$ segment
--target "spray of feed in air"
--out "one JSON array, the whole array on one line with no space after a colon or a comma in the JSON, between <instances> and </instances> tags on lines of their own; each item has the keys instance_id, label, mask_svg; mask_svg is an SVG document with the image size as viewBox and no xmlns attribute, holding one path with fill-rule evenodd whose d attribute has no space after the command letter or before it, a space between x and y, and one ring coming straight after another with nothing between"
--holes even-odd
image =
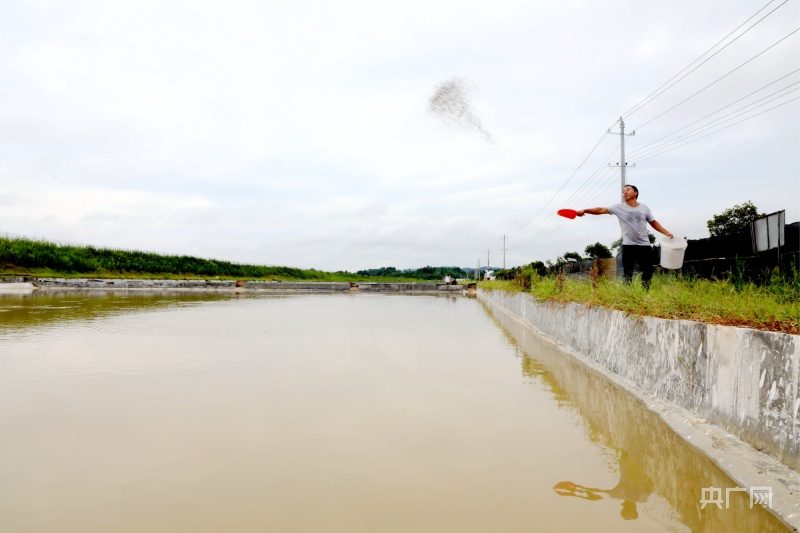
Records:
<instances>
[{"instance_id":1,"label":"spray of feed in air","mask_svg":"<svg viewBox=\"0 0 800 533\"><path fill-rule=\"evenodd\" d=\"M494 144L494 138L481 121L471 106L471 100L476 88L465 80L455 77L440 84L429 101L428 110L436 117L460 129L476 134L487 143Z\"/></svg>"}]
</instances>

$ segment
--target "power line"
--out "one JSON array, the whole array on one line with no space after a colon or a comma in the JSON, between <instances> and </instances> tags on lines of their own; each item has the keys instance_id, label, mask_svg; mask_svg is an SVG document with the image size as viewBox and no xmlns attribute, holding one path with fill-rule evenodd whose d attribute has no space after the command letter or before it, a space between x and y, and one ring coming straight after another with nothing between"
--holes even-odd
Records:
<instances>
[{"instance_id":1,"label":"power line","mask_svg":"<svg viewBox=\"0 0 800 533\"><path fill-rule=\"evenodd\" d=\"M571 196L566 199L561 205L563 205L567 202L592 181L596 179L596 175L604 169L609 160L620 150L618 146L595 171L574 191ZM549 219L545 218L527 229L528 232L534 231L539 226L546 222ZM543 211L541 209L537 215Z\"/></svg>"},{"instance_id":2,"label":"power line","mask_svg":"<svg viewBox=\"0 0 800 533\"><path fill-rule=\"evenodd\" d=\"M720 122L725 122L764 106L787 95L800 89L800 88L795 89L766 101L758 105L758 103L769 98L791 86L787 87L740 108L714 120L705 125L694 129L662 144L654 146L645 150L644 148L636 151L638 157L641 157L675 143L687 136L693 136L700 132L719 125ZM800 82L795 82L794 86ZM746 109L754 106L754 108Z\"/></svg>"},{"instance_id":3,"label":"power line","mask_svg":"<svg viewBox=\"0 0 800 533\"><path fill-rule=\"evenodd\" d=\"M566 199L562 205L572 204L576 204L581 201L587 194L591 194L596 188L598 183L600 183L607 177L612 174L616 174L618 167L607 166L608 161L614 156L618 150L617 148L595 172L592 177L585 182L584 186L580 187L574 191L572 195Z\"/></svg>"},{"instance_id":4,"label":"power line","mask_svg":"<svg viewBox=\"0 0 800 533\"><path fill-rule=\"evenodd\" d=\"M495 241L494 241L492 245L488 247L488 250L493 250L498 243L502 240L502 237L497 237L499 238Z\"/></svg>"},{"instance_id":5,"label":"power line","mask_svg":"<svg viewBox=\"0 0 800 533\"><path fill-rule=\"evenodd\" d=\"M603 191L616 182L616 176L614 172L612 172L605 177L609 178L604 182L599 184L599 187L596 187L596 191L594 195L585 197L587 198L580 200L587 204L592 201L600 195Z\"/></svg>"},{"instance_id":6,"label":"power line","mask_svg":"<svg viewBox=\"0 0 800 533\"><path fill-rule=\"evenodd\" d=\"M681 81L725 49L789 1L786 0L771 11L729 42L691 70L682 76L673 83L669 83L721 43L764 9L775 0L771 0L767 4L735 29L714 45L697 59L657 89L638 104L622 115L625 117L632 115L650 103L662 94Z\"/></svg>"},{"instance_id":7,"label":"power line","mask_svg":"<svg viewBox=\"0 0 800 533\"><path fill-rule=\"evenodd\" d=\"M690 137L695 137L700 133L714 127L718 126L722 123L727 122L745 114L749 113L774 101L784 97L799 89L795 89L782 95L778 96L751 109L742 111L747 107L753 106L752 104L728 114L724 117L731 117L724 120L722 117L704 126L692 130L691 135L687 134L682 135L677 138L646 150L638 155L641 158L636 161L640 161L646 158L641 156L647 156L677 142L687 135Z\"/></svg>"},{"instance_id":8,"label":"power line","mask_svg":"<svg viewBox=\"0 0 800 533\"><path fill-rule=\"evenodd\" d=\"M745 96L740 98L693 122L673 132L632 151L629 155L633 155L639 152L645 148L699 122L751 96L795 73L800 72L800 69L797 69L787 74L752 92ZM796 82L785 87L781 90L785 89L800 82Z\"/></svg>"},{"instance_id":9,"label":"power line","mask_svg":"<svg viewBox=\"0 0 800 533\"><path fill-rule=\"evenodd\" d=\"M526 245L530 240L535 238L540 232L545 231L549 228L549 225L553 220L551 212L550 214L535 224L533 227L529 228L529 233L526 237L521 237L516 245L508 248L509 249L517 249ZM573 197L580 189L580 188L573 193ZM608 169L608 167L600 167L604 168Z\"/></svg>"},{"instance_id":10,"label":"power line","mask_svg":"<svg viewBox=\"0 0 800 533\"><path fill-rule=\"evenodd\" d=\"M703 88L682 101L634 129L638 130L647 125L691 99L712 86L749 63L783 41L798 31L800 31L800 28L797 28L784 37L779 40L738 66Z\"/></svg>"},{"instance_id":11,"label":"power line","mask_svg":"<svg viewBox=\"0 0 800 533\"><path fill-rule=\"evenodd\" d=\"M597 185L589 187L592 182L605 178L611 174L615 174L616 168L606 166L609 160L615 155L619 148L616 148L602 164L591 174L588 179L566 199L560 205L567 205L574 197L576 204L586 193L590 194L596 189ZM543 219L528 230L532 232L528 236L521 239L518 245L508 248L511 249L517 249L525 246L529 243L538 239L538 234L543 231L547 233L550 226L545 225L553 221L553 217L548 217ZM536 229L543 225L542 229ZM605 170L605 174L603 174L602 170Z\"/></svg>"},{"instance_id":12,"label":"power line","mask_svg":"<svg viewBox=\"0 0 800 533\"><path fill-rule=\"evenodd\" d=\"M760 102L786 90L800 82L794 83L680 136L659 145L657 143L674 135L738 103L800 70L798 69L729 104L689 124L634 151L630 155L638 154L647 156L636 161L643 161L691 143L750 119L798 99L794 98L751 116L678 145L666 148L685 137L694 137L699 133L718 126L720 121L726 122L782 98L786 93L754 107ZM771 5L775 0L770 1L686 67L622 115L630 116L656 99L698 69L732 44L788 2L785 0L715 52L710 57L705 57L721 44ZM567 221L547 217L526 230L524 229L534 222L563 190L585 164L606 137L604 133L589 153L571 175L540 209L510 233L519 233L525 230L529 235L521 239L516 246L505 248L509 250L518 249L540 240L562 226ZM590 201L596 197L616 179L614 167L608 167L607 172L601 172L602 166L593 173L565 201ZM682 101L644 123L636 129L640 129L649 124L688 101L751 62L800 30L799 27L730 71ZM616 148L607 161L611 159L620 148Z\"/></svg>"},{"instance_id":13,"label":"power line","mask_svg":"<svg viewBox=\"0 0 800 533\"><path fill-rule=\"evenodd\" d=\"M658 156L675 149L692 143L703 138L718 132L722 131L740 123L751 119L796 100L800 99L800 95L761 112L714 131L708 133L677 146L672 147L661 152L659 152L637 160L637 162L646 160Z\"/></svg>"},{"instance_id":14,"label":"power line","mask_svg":"<svg viewBox=\"0 0 800 533\"><path fill-rule=\"evenodd\" d=\"M551 233L552 229L552 225L547 225L523 239L516 245L508 248L509 250L518 249L538 240L544 235ZM599 184L601 191L604 184L602 180L612 175L616 175L616 169L613 167L600 167L605 168L606 172L598 174L597 178L600 178L601 181L590 189L587 189L581 193L575 201L577 203L578 199L597 190ZM538 225L541 226L542 224L551 223L555 219L551 217L541 221ZM581 190L579 189L573 193L573 197ZM558 227L565 222L564 220L558 219L561 223ZM608 182L605 182L606 186Z\"/></svg>"},{"instance_id":15,"label":"power line","mask_svg":"<svg viewBox=\"0 0 800 533\"><path fill-rule=\"evenodd\" d=\"M529 240L525 243L526 246L538 241L551 234L565 224L566 220L564 219L555 225L548 228L545 232L538 235L534 238ZM603 185L605 186L600 188L592 197L587 198L587 203L601 194L604 189L608 188L611 184L616 182L617 177L614 172L611 172L605 176L609 178Z\"/></svg>"},{"instance_id":16,"label":"power line","mask_svg":"<svg viewBox=\"0 0 800 533\"><path fill-rule=\"evenodd\" d=\"M525 222L512 230L508 233L513 234L518 232L533 221L544 209L563 189L577 173L591 156L606 137L607 132L604 132L596 144L572 174L548 201L531 217Z\"/></svg>"},{"instance_id":17,"label":"power line","mask_svg":"<svg viewBox=\"0 0 800 533\"><path fill-rule=\"evenodd\" d=\"M575 198L574 202L583 201L588 203L599 195L606 188L616 181L617 177L614 172L615 168L610 166L607 173L598 175L608 179L597 184L593 188L584 190L582 194ZM800 98L799 96L792 99L772 107L759 113L755 114L724 127L718 129L684 143L650 155L646 157L636 160L637 162L652 158L677 148L681 147L708 136L765 113L771 110L791 102ZM529 245L539 241L551 234L561 227L566 221L560 221L560 223L545 227L537 234L532 235L517 246L514 247L514 249ZM758 102L785 90L787 88L796 84L792 84L776 92L731 113L733 114L740 113L736 116L741 116L742 109L749 107ZM784 94L767 102L763 103L756 108L760 107L787 95ZM747 113L751 112L755 109L751 109L745 112ZM661 146L661 148L668 144L672 144L669 142ZM710 125L707 125L701 129L705 129ZM725 106L728 107L734 103ZM724 118L730 115L720 118ZM718 122L718 120L713 122Z\"/></svg>"},{"instance_id":18,"label":"power line","mask_svg":"<svg viewBox=\"0 0 800 533\"><path fill-rule=\"evenodd\" d=\"M592 188L585 191L578 197L574 201L575 204L583 203L588 202L592 193L598 193L610 182L607 178L617 175L615 167L609 167L609 170L606 174L601 176L597 184Z\"/></svg>"}]
</instances>

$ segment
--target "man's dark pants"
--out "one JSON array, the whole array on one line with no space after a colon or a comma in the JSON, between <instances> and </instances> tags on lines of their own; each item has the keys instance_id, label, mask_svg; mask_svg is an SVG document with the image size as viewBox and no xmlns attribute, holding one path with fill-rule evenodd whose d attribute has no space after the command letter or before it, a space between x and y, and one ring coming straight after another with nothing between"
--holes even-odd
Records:
<instances>
[{"instance_id":1,"label":"man's dark pants","mask_svg":"<svg viewBox=\"0 0 800 533\"><path fill-rule=\"evenodd\" d=\"M638 263L642 272L642 284L645 288L649 288L650 283L653 273L653 249L648 245L622 245L622 259L625 283L630 283L632 279L634 270L634 266Z\"/></svg>"}]
</instances>

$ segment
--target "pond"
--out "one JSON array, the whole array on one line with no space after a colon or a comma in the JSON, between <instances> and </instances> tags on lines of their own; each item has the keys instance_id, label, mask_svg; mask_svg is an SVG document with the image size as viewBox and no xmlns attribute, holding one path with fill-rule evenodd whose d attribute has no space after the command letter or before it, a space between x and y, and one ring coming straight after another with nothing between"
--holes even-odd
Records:
<instances>
[{"instance_id":1,"label":"pond","mask_svg":"<svg viewBox=\"0 0 800 533\"><path fill-rule=\"evenodd\" d=\"M373 294L257 295L249 294L39 291L29 295L0 296L0 530L22 532L324 531L328 532L477 531L785 531L782 525L759 507L750 508L748 495L733 491L728 509L700 505L702 487L736 487L726 475L681 440L640 403L504 315L496 315L472 297Z\"/></svg>"}]
</instances>

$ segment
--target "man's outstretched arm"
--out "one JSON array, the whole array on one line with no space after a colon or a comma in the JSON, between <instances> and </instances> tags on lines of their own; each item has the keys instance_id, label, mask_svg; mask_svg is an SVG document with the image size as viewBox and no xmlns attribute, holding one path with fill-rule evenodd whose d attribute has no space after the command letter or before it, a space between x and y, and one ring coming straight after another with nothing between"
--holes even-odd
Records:
<instances>
[{"instance_id":1,"label":"man's outstretched arm","mask_svg":"<svg viewBox=\"0 0 800 533\"><path fill-rule=\"evenodd\" d=\"M648 223L655 229L666 236L670 238L673 238L673 234L664 228L658 221L654 220Z\"/></svg>"},{"instance_id":2,"label":"man's outstretched arm","mask_svg":"<svg viewBox=\"0 0 800 533\"><path fill-rule=\"evenodd\" d=\"M582 210L577 211L577 216L581 217L585 214L599 215L604 214L611 214L607 208L603 207L598 207L594 208L590 208Z\"/></svg>"}]
</instances>

